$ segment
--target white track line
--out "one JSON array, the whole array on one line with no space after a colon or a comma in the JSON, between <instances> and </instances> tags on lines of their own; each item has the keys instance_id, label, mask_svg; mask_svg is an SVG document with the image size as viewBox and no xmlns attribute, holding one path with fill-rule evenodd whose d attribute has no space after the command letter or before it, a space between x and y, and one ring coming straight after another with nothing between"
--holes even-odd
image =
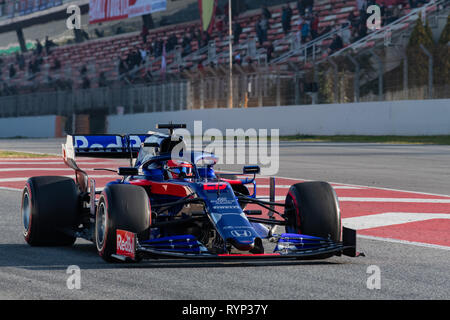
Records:
<instances>
[{"instance_id":1,"label":"white track line","mask_svg":"<svg viewBox=\"0 0 450 320\"><path fill-rule=\"evenodd\" d=\"M450 199L444 199L410 198L382 198L350 197L338 197L339 202L374 202L397 203L440 203L445 204L450 203ZM274 201L284 201L285 196L276 196Z\"/></svg>"},{"instance_id":2,"label":"white track line","mask_svg":"<svg viewBox=\"0 0 450 320\"><path fill-rule=\"evenodd\" d=\"M15 191L22 191L22 189L17 188L5 187L1 187L0 185L0 190Z\"/></svg>"},{"instance_id":3,"label":"white track line","mask_svg":"<svg viewBox=\"0 0 450 320\"><path fill-rule=\"evenodd\" d=\"M411 245L429 248L437 249L450 250L450 246L446 246L430 244L426 243L403 240L388 238L377 237L373 236L363 235L357 235L358 238L381 241L394 243Z\"/></svg>"},{"instance_id":4,"label":"white track line","mask_svg":"<svg viewBox=\"0 0 450 320\"><path fill-rule=\"evenodd\" d=\"M349 228L357 230L374 228L406 223L436 219L450 219L450 214L440 213L417 213L395 212L387 212L389 213L384 213L361 216L358 217L344 218L342 220L343 225Z\"/></svg>"},{"instance_id":5,"label":"white track line","mask_svg":"<svg viewBox=\"0 0 450 320\"><path fill-rule=\"evenodd\" d=\"M0 161L0 165L22 165L26 164L33 165L62 165L65 163L62 161L55 161L35 162L8 162ZM121 163L115 162L78 162L77 160L77 164L82 165L114 165L119 164Z\"/></svg>"},{"instance_id":6,"label":"white track line","mask_svg":"<svg viewBox=\"0 0 450 320\"><path fill-rule=\"evenodd\" d=\"M341 186L333 186L334 189L353 190L365 190L365 188L359 188L355 187L343 186L339 185ZM282 189L287 189L291 187L291 185L279 185L275 184L275 189L279 188ZM270 185L261 185L257 183L256 186L257 190L259 188L265 189L270 188ZM253 185L251 184L247 186L253 187Z\"/></svg>"},{"instance_id":7,"label":"white track line","mask_svg":"<svg viewBox=\"0 0 450 320\"><path fill-rule=\"evenodd\" d=\"M328 181L331 185L338 185L354 187L370 189L376 189L390 191L395 191L407 193L413 193L425 195L437 196L446 197L450 197L450 195L439 194L431 193L427 193L419 191L404 190L400 189L388 188L373 186L368 186L352 184L348 184ZM295 181L315 181L313 180L303 179L297 178L276 176L275 178L287 179ZM261 176L259 177L264 177L269 178L269 176Z\"/></svg>"},{"instance_id":8,"label":"white track line","mask_svg":"<svg viewBox=\"0 0 450 320\"><path fill-rule=\"evenodd\" d=\"M0 183L3 182L12 182L27 181L29 177L20 177L16 178L4 178L0 179ZM89 178L120 178L120 176L116 175L89 175ZM73 175L63 175L66 177L73 178Z\"/></svg>"},{"instance_id":9,"label":"white track line","mask_svg":"<svg viewBox=\"0 0 450 320\"><path fill-rule=\"evenodd\" d=\"M26 171L72 171L73 173L74 169L63 167L65 168L0 168L0 172L12 172L19 171L17 172ZM93 168L83 168L83 170L93 170Z\"/></svg>"},{"instance_id":10,"label":"white track line","mask_svg":"<svg viewBox=\"0 0 450 320\"><path fill-rule=\"evenodd\" d=\"M416 198L382 198L350 197L339 197L339 202L384 202L407 203L442 203L447 204L445 203L450 203L450 199L438 199Z\"/></svg>"}]
</instances>

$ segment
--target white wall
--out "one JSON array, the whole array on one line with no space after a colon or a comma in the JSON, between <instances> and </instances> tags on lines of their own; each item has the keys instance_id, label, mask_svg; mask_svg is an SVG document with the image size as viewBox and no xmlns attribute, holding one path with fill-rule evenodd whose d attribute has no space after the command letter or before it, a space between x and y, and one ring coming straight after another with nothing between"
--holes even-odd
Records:
<instances>
[{"instance_id":1,"label":"white wall","mask_svg":"<svg viewBox=\"0 0 450 320\"><path fill-rule=\"evenodd\" d=\"M263 129L280 129L280 135L306 134L311 135L444 135L450 135L450 99L437 100L401 101L340 104L293 106L252 108L244 109L209 109L108 116L108 133L143 133L149 130L155 130L156 123L186 123L192 133L194 120L202 120L203 131L212 128L220 129L224 134L226 129L248 128ZM35 117L7 118L0 118L0 137L12 137L16 136L33 137L55 137L55 116L37 116Z\"/></svg>"},{"instance_id":2,"label":"white wall","mask_svg":"<svg viewBox=\"0 0 450 320\"><path fill-rule=\"evenodd\" d=\"M7 118L0 118L0 137L13 137L17 136L30 137L55 137L55 122L56 116L51 115L49 116L37 116L29 117Z\"/></svg>"},{"instance_id":3,"label":"white wall","mask_svg":"<svg viewBox=\"0 0 450 320\"><path fill-rule=\"evenodd\" d=\"M310 135L450 135L450 99L437 100L397 101L337 104L250 108L246 109L211 109L164 112L108 116L108 133L139 133L154 130L157 123L186 123L189 130L193 131L193 120L203 120L203 130L210 128L216 128L225 132L225 129L244 128L267 129L278 128L281 135L305 134Z\"/></svg>"}]
</instances>

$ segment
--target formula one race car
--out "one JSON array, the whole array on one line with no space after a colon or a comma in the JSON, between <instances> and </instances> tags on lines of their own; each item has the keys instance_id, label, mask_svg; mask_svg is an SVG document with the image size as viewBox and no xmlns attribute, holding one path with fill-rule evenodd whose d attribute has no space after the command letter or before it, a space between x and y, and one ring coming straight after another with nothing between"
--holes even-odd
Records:
<instances>
[{"instance_id":1,"label":"formula one race car","mask_svg":"<svg viewBox=\"0 0 450 320\"><path fill-rule=\"evenodd\" d=\"M212 169L217 160L214 154L200 151L185 151L183 138L174 134L174 129L187 127L184 125L169 124L156 127L169 129L169 135L155 132L139 135L69 135L63 149L64 162L75 171L75 180L67 177L49 176L33 177L28 180L23 192L21 209L24 225L24 236L27 243L33 246L71 246L78 237L94 242L99 255L106 261L138 261L144 258L239 259L322 259L337 255L357 256L356 247L356 231L341 226L340 210L337 197L332 187L327 182L305 182L292 185L283 203L275 202L274 179L271 179L270 199L258 199L255 194L256 186L255 177L260 171L259 166L245 166L239 178L235 175L217 173ZM113 158L129 158L132 165L113 170L122 178L108 183L103 190L96 190L95 182L76 163L75 156ZM255 204L268 211L268 216L261 218L262 210L245 210L248 204ZM277 234L273 230L280 225L285 227L285 233ZM273 248L269 254L263 247L271 243ZM250 184L254 185L252 195L246 187Z\"/></svg>"}]
</instances>

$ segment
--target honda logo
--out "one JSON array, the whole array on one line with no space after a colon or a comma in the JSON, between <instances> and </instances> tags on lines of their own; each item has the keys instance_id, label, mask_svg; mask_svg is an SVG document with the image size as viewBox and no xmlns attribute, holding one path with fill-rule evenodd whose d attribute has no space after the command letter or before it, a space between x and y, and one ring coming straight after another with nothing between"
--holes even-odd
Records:
<instances>
[{"instance_id":1,"label":"honda logo","mask_svg":"<svg viewBox=\"0 0 450 320\"><path fill-rule=\"evenodd\" d=\"M232 230L231 233L234 237L249 237L253 234L248 230L244 230L246 229L242 230Z\"/></svg>"}]
</instances>

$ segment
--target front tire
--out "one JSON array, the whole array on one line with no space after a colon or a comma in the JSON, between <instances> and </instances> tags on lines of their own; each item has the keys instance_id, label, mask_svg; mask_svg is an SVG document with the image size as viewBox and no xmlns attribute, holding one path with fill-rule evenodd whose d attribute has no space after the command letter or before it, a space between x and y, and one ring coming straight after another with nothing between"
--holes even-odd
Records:
<instances>
[{"instance_id":1,"label":"front tire","mask_svg":"<svg viewBox=\"0 0 450 320\"><path fill-rule=\"evenodd\" d=\"M97 208L96 214L95 241L98 253L105 261L112 262L116 260L111 256L116 254L116 231L119 229L132 232L138 235L138 239L148 239L148 234L151 221L151 212L149 199L146 192L142 187L125 184L117 184L106 187L101 194Z\"/></svg>"},{"instance_id":2,"label":"front tire","mask_svg":"<svg viewBox=\"0 0 450 320\"><path fill-rule=\"evenodd\" d=\"M316 181L314 182L307 182L295 184L291 186L285 200L286 207L285 212L288 222L286 229L287 233L296 233L325 238L338 243L341 239L341 220L338 200L333 188L329 183Z\"/></svg>"}]
</instances>

